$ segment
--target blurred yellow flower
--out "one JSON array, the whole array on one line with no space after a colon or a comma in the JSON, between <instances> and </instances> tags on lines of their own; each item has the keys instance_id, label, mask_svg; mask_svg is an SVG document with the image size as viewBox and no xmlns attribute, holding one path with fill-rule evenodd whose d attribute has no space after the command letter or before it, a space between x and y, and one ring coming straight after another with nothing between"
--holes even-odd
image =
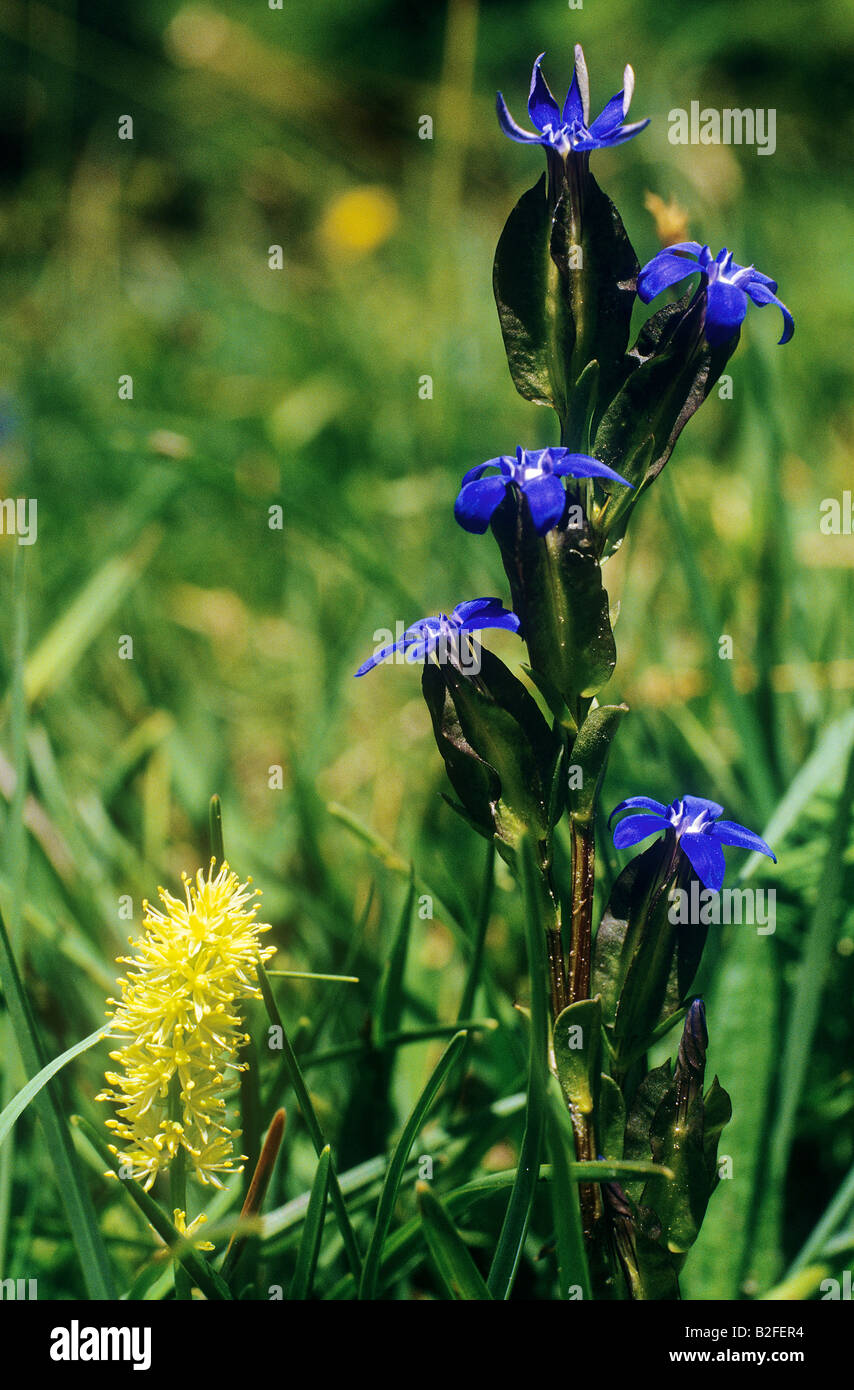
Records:
<instances>
[{"instance_id":1,"label":"blurred yellow flower","mask_svg":"<svg viewBox=\"0 0 854 1390\"><path fill-rule=\"evenodd\" d=\"M675 198L666 203L659 195L648 191L644 197L644 206L652 215L655 222L656 233L663 248L689 240L689 221L687 212L681 207Z\"/></svg>"},{"instance_id":2,"label":"blurred yellow flower","mask_svg":"<svg viewBox=\"0 0 854 1390\"><path fill-rule=\"evenodd\" d=\"M258 894L223 863L215 875L213 860L206 875L200 868L194 881L183 875L185 901L178 900L162 888L158 889L165 913L143 903L145 933L136 945L136 956L119 958L134 968L120 982L122 1000L107 1000L113 1006L111 1035L129 1039L111 1055L119 1070L105 1073L109 1088L97 1097L117 1104L119 1117L106 1123L129 1148L123 1153L111 1146L147 1189L183 1148L188 1166L203 1181L222 1187L218 1174L234 1170L233 1142L241 1133L229 1129L225 1114L226 1070L243 1070L235 1058L248 1039L234 1006L238 1000L259 997L256 964L274 954L275 947L260 947L259 934L271 928L256 921ZM169 1114L170 1081L177 1075L179 1119Z\"/></svg>"},{"instance_id":3,"label":"blurred yellow flower","mask_svg":"<svg viewBox=\"0 0 854 1390\"><path fill-rule=\"evenodd\" d=\"M328 205L319 227L319 237L328 254L343 254L352 259L358 259L374 251L392 235L398 223L398 207L395 198L384 188L373 186L362 186L339 195Z\"/></svg>"}]
</instances>

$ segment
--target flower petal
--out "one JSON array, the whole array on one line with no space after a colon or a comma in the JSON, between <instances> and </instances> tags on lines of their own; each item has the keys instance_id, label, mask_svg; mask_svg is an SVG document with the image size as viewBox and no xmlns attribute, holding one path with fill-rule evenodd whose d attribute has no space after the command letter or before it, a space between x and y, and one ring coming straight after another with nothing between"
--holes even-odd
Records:
<instances>
[{"instance_id":1,"label":"flower petal","mask_svg":"<svg viewBox=\"0 0 854 1390\"><path fill-rule=\"evenodd\" d=\"M461 481L461 486L480 478L488 468L493 467L506 477L511 475L514 460L507 456L500 456L489 460L470 469L466 472Z\"/></svg>"},{"instance_id":2,"label":"flower petal","mask_svg":"<svg viewBox=\"0 0 854 1390\"><path fill-rule=\"evenodd\" d=\"M729 341L738 330L745 317L747 308L747 298L744 290L720 280L713 280L708 287L704 335L711 346L717 346Z\"/></svg>"},{"instance_id":3,"label":"flower petal","mask_svg":"<svg viewBox=\"0 0 854 1390\"><path fill-rule=\"evenodd\" d=\"M554 461L553 470L556 475L561 477L568 476L579 478L586 477L602 477L633 487L628 481L612 469L598 460L588 455L571 453L565 450L554 450L555 454L562 453L563 457Z\"/></svg>"},{"instance_id":4,"label":"flower petal","mask_svg":"<svg viewBox=\"0 0 854 1390\"><path fill-rule=\"evenodd\" d=\"M638 296L644 303L648 303L668 287L697 272L700 268L696 262L685 256L674 255L668 250L660 253L644 266L638 275L637 288Z\"/></svg>"},{"instance_id":5,"label":"flower petal","mask_svg":"<svg viewBox=\"0 0 854 1390\"><path fill-rule=\"evenodd\" d=\"M520 620L515 613L505 610L502 614L491 615L462 624L463 630L479 630L488 628L501 629L518 633L521 626Z\"/></svg>"},{"instance_id":6,"label":"flower petal","mask_svg":"<svg viewBox=\"0 0 854 1390\"><path fill-rule=\"evenodd\" d=\"M591 136L598 138L611 134L622 124L627 106L624 100L624 91L622 90L610 99L600 114L591 124L589 128Z\"/></svg>"},{"instance_id":7,"label":"flower petal","mask_svg":"<svg viewBox=\"0 0 854 1390\"><path fill-rule=\"evenodd\" d=\"M585 125L589 122L590 105L589 94L589 77L583 49L579 43L574 46L574 76L573 81L577 83L578 90L580 95L582 119Z\"/></svg>"},{"instance_id":8,"label":"flower petal","mask_svg":"<svg viewBox=\"0 0 854 1390\"><path fill-rule=\"evenodd\" d=\"M622 849L635 844L653 834L657 834L670 828L669 822L666 818L655 815L638 815L628 817L615 828L613 835L613 841L615 848Z\"/></svg>"},{"instance_id":9,"label":"flower petal","mask_svg":"<svg viewBox=\"0 0 854 1390\"><path fill-rule=\"evenodd\" d=\"M622 92L623 100L623 117L625 118L629 110L634 92L635 84L635 72L630 64L625 65L623 77L623 88Z\"/></svg>"},{"instance_id":10,"label":"flower petal","mask_svg":"<svg viewBox=\"0 0 854 1390\"><path fill-rule=\"evenodd\" d=\"M562 120L564 124L569 125L573 124L582 125L584 121L583 103L578 81L577 71L575 71L572 80L562 111Z\"/></svg>"},{"instance_id":11,"label":"flower petal","mask_svg":"<svg viewBox=\"0 0 854 1390\"><path fill-rule=\"evenodd\" d=\"M713 825L706 833L718 840L723 844L743 847L765 855L777 863L776 857L770 847L760 836L737 823L723 820Z\"/></svg>"},{"instance_id":12,"label":"flower petal","mask_svg":"<svg viewBox=\"0 0 854 1390\"><path fill-rule=\"evenodd\" d=\"M560 521L566 501L566 495L563 485L556 475L544 475L520 485L527 499L534 527L539 535L544 535Z\"/></svg>"},{"instance_id":13,"label":"flower petal","mask_svg":"<svg viewBox=\"0 0 854 1390\"><path fill-rule=\"evenodd\" d=\"M725 873L725 860L720 844L706 833L685 832L680 838L679 844L689 860L697 876L705 887L715 892L720 891Z\"/></svg>"},{"instance_id":14,"label":"flower petal","mask_svg":"<svg viewBox=\"0 0 854 1390\"><path fill-rule=\"evenodd\" d=\"M647 118L638 122L620 126L610 133L593 136L591 127L591 138L595 139L597 148L612 147L626 142L646 128L650 123L651 118Z\"/></svg>"},{"instance_id":15,"label":"flower petal","mask_svg":"<svg viewBox=\"0 0 854 1390\"><path fill-rule=\"evenodd\" d=\"M772 291L770 287L755 281L746 285L746 292L755 304L762 306L772 303L779 307L782 313L784 322L784 331L777 345L783 345L791 339L794 331L794 321L792 315L785 305Z\"/></svg>"},{"instance_id":16,"label":"flower petal","mask_svg":"<svg viewBox=\"0 0 854 1390\"><path fill-rule=\"evenodd\" d=\"M438 634L429 634L431 635L413 643L409 644L406 649L406 661L412 663L422 660L434 650L438 644L440 639Z\"/></svg>"},{"instance_id":17,"label":"flower petal","mask_svg":"<svg viewBox=\"0 0 854 1390\"><path fill-rule=\"evenodd\" d=\"M518 125L510 114L502 94L498 92L496 100L496 109L500 125L504 133L512 139L520 143L543 144L543 135L528 132Z\"/></svg>"},{"instance_id":18,"label":"flower petal","mask_svg":"<svg viewBox=\"0 0 854 1390\"><path fill-rule=\"evenodd\" d=\"M485 597L460 603L454 608L454 617L462 629L477 629L487 627L500 627L517 632L520 625L517 615L504 607L500 599L495 597Z\"/></svg>"},{"instance_id":19,"label":"flower petal","mask_svg":"<svg viewBox=\"0 0 854 1390\"><path fill-rule=\"evenodd\" d=\"M534 63L528 105L529 116L536 127L542 131L547 124L557 128L561 122L559 107L548 86L541 72L541 63L545 54L541 54Z\"/></svg>"},{"instance_id":20,"label":"flower petal","mask_svg":"<svg viewBox=\"0 0 854 1390\"><path fill-rule=\"evenodd\" d=\"M716 820L723 812L723 807L719 804L705 798L685 794L680 800L682 818L688 822L695 821L701 814L706 813Z\"/></svg>"},{"instance_id":21,"label":"flower petal","mask_svg":"<svg viewBox=\"0 0 854 1390\"><path fill-rule=\"evenodd\" d=\"M778 287L777 281L757 270L753 267L751 270L751 279L766 287L776 294Z\"/></svg>"},{"instance_id":22,"label":"flower petal","mask_svg":"<svg viewBox=\"0 0 854 1390\"><path fill-rule=\"evenodd\" d=\"M517 448L516 463L517 470L522 469L536 469L546 473L552 471L553 464L564 452L560 446L552 446L540 449L530 450L520 446Z\"/></svg>"},{"instance_id":23,"label":"flower petal","mask_svg":"<svg viewBox=\"0 0 854 1390\"><path fill-rule=\"evenodd\" d=\"M360 668L353 674L357 677L361 677L383 661L389 656L396 651L405 647L405 638L402 638L394 643L381 649L360 666Z\"/></svg>"},{"instance_id":24,"label":"flower petal","mask_svg":"<svg viewBox=\"0 0 854 1390\"><path fill-rule=\"evenodd\" d=\"M643 809L651 811L666 818L668 814L668 807L654 799L642 796L628 798L621 802L611 811L608 822L609 826L614 816L625 809Z\"/></svg>"},{"instance_id":25,"label":"flower petal","mask_svg":"<svg viewBox=\"0 0 854 1390\"><path fill-rule=\"evenodd\" d=\"M487 530L492 515L503 499L507 485L507 480L504 476L492 476L469 482L461 489L454 506L454 515L459 524L466 530L475 534L482 534Z\"/></svg>"},{"instance_id":26,"label":"flower petal","mask_svg":"<svg viewBox=\"0 0 854 1390\"><path fill-rule=\"evenodd\" d=\"M693 256L699 258L704 248L701 244L695 241L687 241L679 243L674 243L665 248L666 253L678 252L680 251L687 252Z\"/></svg>"}]
</instances>

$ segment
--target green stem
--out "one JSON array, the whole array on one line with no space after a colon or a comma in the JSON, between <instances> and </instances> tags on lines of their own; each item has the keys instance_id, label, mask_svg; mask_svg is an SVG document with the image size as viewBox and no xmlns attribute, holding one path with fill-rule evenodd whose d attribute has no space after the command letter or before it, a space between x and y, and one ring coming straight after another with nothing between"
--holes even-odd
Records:
<instances>
[{"instance_id":1,"label":"green stem","mask_svg":"<svg viewBox=\"0 0 854 1390\"><path fill-rule=\"evenodd\" d=\"M592 922L594 893L595 842L593 824L587 821L580 823L573 819L571 823L572 885L568 995L568 1002L573 1003L590 998L592 946ZM596 1160L595 1116L570 1108L578 1161ZM591 1242L602 1213L601 1193L596 1185L582 1184L579 1191L583 1227L586 1240Z\"/></svg>"},{"instance_id":2,"label":"green stem","mask_svg":"<svg viewBox=\"0 0 854 1390\"><path fill-rule=\"evenodd\" d=\"M578 823L574 819L571 824L572 873L572 895L569 968L569 1002L576 1002L590 997L592 943L592 920L594 899L595 839L592 823Z\"/></svg>"},{"instance_id":3,"label":"green stem","mask_svg":"<svg viewBox=\"0 0 854 1390\"><path fill-rule=\"evenodd\" d=\"M552 1019L556 1019L570 1000L566 972L560 904L552 879L551 866L549 861L539 864L536 878L539 918L543 924Z\"/></svg>"},{"instance_id":4,"label":"green stem","mask_svg":"<svg viewBox=\"0 0 854 1390\"><path fill-rule=\"evenodd\" d=\"M176 1210L183 1212L187 1225L186 1166L186 1153L182 1143L178 1148L170 1164L169 1175L170 1199L173 1215ZM168 1111L170 1121L176 1124L182 1124L183 1116L181 1101L181 1083L177 1070L170 1079L168 1099ZM176 1259L174 1271L175 1295L177 1301L189 1301L192 1297L192 1287L190 1279L182 1264Z\"/></svg>"}]
</instances>

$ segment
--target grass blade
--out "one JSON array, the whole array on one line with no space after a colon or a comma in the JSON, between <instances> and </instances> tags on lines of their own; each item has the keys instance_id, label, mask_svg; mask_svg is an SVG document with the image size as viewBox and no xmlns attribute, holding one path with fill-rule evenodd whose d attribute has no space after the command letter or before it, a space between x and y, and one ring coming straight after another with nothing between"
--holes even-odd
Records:
<instances>
[{"instance_id":1,"label":"grass blade","mask_svg":"<svg viewBox=\"0 0 854 1390\"><path fill-rule=\"evenodd\" d=\"M802 1270L816 1257L820 1257L823 1253L826 1242L831 1238L854 1206L854 1166L851 1167L843 1183L812 1232L791 1264L785 1279L790 1279Z\"/></svg>"},{"instance_id":2,"label":"grass blade","mask_svg":"<svg viewBox=\"0 0 854 1390\"><path fill-rule=\"evenodd\" d=\"M763 837L779 851L786 837L812 798L833 779L838 770L847 760L854 744L854 711L850 711L845 716L829 725L825 730L812 753L792 781L763 830ZM748 857L739 875L739 881L747 880L761 865L767 866L768 860L757 852Z\"/></svg>"},{"instance_id":3,"label":"grass blade","mask_svg":"<svg viewBox=\"0 0 854 1390\"><path fill-rule=\"evenodd\" d=\"M19 951L26 893L28 843L26 817L29 765L27 742L27 713L24 682L28 626L26 592L26 549L14 551L12 587L12 676L10 686L11 736L14 778L4 849L10 884L8 928L13 954ZM12 1139L0 1156L0 1270L5 1268L11 1209L15 1160L15 1145ZM11 1067L4 1070L0 1103L6 1111L13 1102L14 1080ZM7 1054L14 1055L13 1024L7 1014L1 1024Z\"/></svg>"},{"instance_id":4,"label":"grass blade","mask_svg":"<svg viewBox=\"0 0 854 1390\"><path fill-rule=\"evenodd\" d=\"M310 1134L318 1159L327 1145L298 1062L271 990L270 984L260 960L257 965L257 973L259 984L270 1021L281 1030L283 1057L302 1115ZM356 1278L361 1278L362 1260L358 1244L335 1171L331 1164L329 1178L331 1202L341 1233L351 1270Z\"/></svg>"},{"instance_id":5,"label":"grass blade","mask_svg":"<svg viewBox=\"0 0 854 1390\"><path fill-rule=\"evenodd\" d=\"M17 1094L0 1114L0 1146L4 1142L19 1117L48 1081L70 1061L90 1048L107 1035L109 1025L104 1025L84 1039L71 1047L40 1070Z\"/></svg>"},{"instance_id":6,"label":"grass blade","mask_svg":"<svg viewBox=\"0 0 854 1390\"><path fill-rule=\"evenodd\" d=\"M61 682L87 649L151 560L160 542L162 532L158 526L150 526L127 554L111 557L92 577L44 637L27 662L25 673L25 690L28 704L32 704Z\"/></svg>"},{"instance_id":7,"label":"grass blade","mask_svg":"<svg viewBox=\"0 0 854 1390\"><path fill-rule=\"evenodd\" d=\"M415 881L414 870L410 869L409 883L406 896L379 986L376 1013L376 1046L381 1049L387 1036L399 1032L404 1008L403 983L411 932L415 894Z\"/></svg>"},{"instance_id":8,"label":"grass blade","mask_svg":"<svg viewBox=\"0 0 854 1390\"><path fill-rule=\"evenodd\" d=\"M364 1262L358 1295L360 1300L370 1300L376 1296L378 1277L384 1244L391 1221L404 1169L413 1143L423 1125L438 1092L465 1042L466 1033L461 1031L454 1036L430 1076L408 1118L391 1158L381 1193L371 1238Z\"/></svg>"},{"instance_id":9,"label":"grass blade","mask_svg":"<svg viewBox=\"0 0 854 1390\"><path fill-rule=\"evenodd\" d=\"M516 1176L487 1282L493 1298L507 1300L510 1296L524 1243L537 1182L544 1131L549 1038L549 1028L546 999L546 925L542 918L541 899L537 883L538 870L529 836L525 836L520 847L524 896L524 918L531 988L528 1093L523 1140Z\"/></svg>"},{"instance_id":10,"label":"grass blade","mask_svg":"<svg viewBox=\"0 0 854 1390\"><path fill-rule=\"evenodd\" d=\"M360 983L359 977L346 975L327 974L283 969L281 970L271 970L267 972L269 978L283 978L338 983Z\"/></svg>"},{"instance_id":11,"label":"grass blade","mask_svg":"<svg viewBox=\"0 0 854 1390\"><path fill-rule=\"evenodd\" d=\"M321 1241L329 1188L331 1149L327 1145L320 1154L311 1192L297 1258L296 1268L288 1295L290 1300L305 1300L310 1297Z\"/></svg>"},{"instance_id":12,"label":"grass blade","mask_svg":"<svg viewBox=\"0 0 854 1390\"><path fill-rule=\"evenodd\" d=\"M708 1073L719 1073L732 1097L734 1115L726 1130L725 1151L738 1178L721 1182L709 1205L698 1240L691 1251L680 1281L685 1299L738 1299L742 1282L748 1275L764 1288L776 1277L776 1255L772 1245L756 1239L758 1202L762 1186L767 1183L767 1129L773 1105L774 1082L779 1055L780 973L772 936L759 936L745 927L734 929L719 973L707 997L709 1028Z\"/></svg>"},{"instance_id":13,"label":"grass blade","mask_svg":"<svg viewBox=\"0 0 854 1390\"><path fill-rule=\"evenodd\" d=\"M784 1183L798 1109L804 1090L828 967L832 954L833 936L842 906L843 858L846 849L854 790L854 753L850 753L843 785L835 807L831 831L818 888L818 898L803 948L783 1046L780 1079L780 1102L771 1138L769 1184L779 1191Z\"/></svg>"},{"instance_id":14,"label":"grass blade","mask_svg":"<svg viewBox=\"0 0 854 1390\"><path fill-rule=\"evenodd\" d=\"M420 1214L390 1234L383 1249L378 1285L381 1290L398 1279L407 1267L416 1267L423 1255L423 1237L422 1222ZM451 1219L458 1219L479 1202L513 1187L517 1180L517 1168L479 1176L442 1196L443 1205ZM671 1170L648 1163L603 1161L586 1163L570 1162L569 1171L574 1182L617 1181L623 1178L654 1174L673 1177ZM304 1216L305 1199L302 1198L266 1218L270 1225L270 1235L275 1234L284 1228L286 1214L289 1224L297 1224ZM351 1299L356 1289L355 1280L348 1274L336 1285L331 1296L336 1299ZM554 1173L549 1165L540 1165L536 1179L538 1183L550 1181ZM349 1173L342 1176L349 1188L356 1185Z\"/></svg>"},{"instance_id":15,"label":"grass blade","mask_svg":"<svg viewBox=\"0 0 854 1390\"><path fill-rule=\"evenodd\" d=\"M120 1180L121 1188L135 1204L155 1231L167 1245L195 1285L211 1300L231 1300L231 1293L223 1280L184 1238L145 1189L133 1178L125 1177ZM121 1160L112 1153L93 1125L82 1116L72 1116L72 1123L78 1127L109 1169L118 1175Z\"/></svg>"},{"instance_id":16,"label":"grass blade","mask_svg":"<svg viewBox=\"0 0 854 1390\"><path fill-rule=\"evenodd\" d=\"M431 1191L428 1185L422 1182L417 1187L418 1201L425 1238L434 1262L437 1274L451 1300L464 1300L491 1301L491 1294L460 1234L439 1199Z\"/></svg>"},{"instance_id":17,"label":"grass blade","mask_svg":"<svg viewBox=\"0 0 854 1390\"><path fill-rule=\"evenodd\" d=\"M588 1300L593 1297L583 1233L579 1196L572 1172L572 1166L568 1156L575 1149L572 1125L565 1099L556 1078L549 1076L549 1099L550 1111L547 1136L552 1172L551 1192L557 1250L560 1297L566 1300L574 1288L580 1288L582 1298Z\"/></svg>"},{"instance_id":18,"label":"grass blade","mask_svg":"<svg viewBox=\"0 0 854 1390\"><path fill-rule=\"evenodd\" d=\"M84 1180L63 1111L50 1081L38 1091L35 1101L46 1137L48 1150L55 1168L58 1187L67 1211L72 1235L90 1298L111 1299L116 1297L110 1266L89 1192ZM0 982L25 1071L32 1080L47 1064L32 1013L18 973L3 919L0 914Z\"/></svg>"},{"instance_id":19,"label":"grass blade","mask_svg":"<svg viewBox=\"0 0 854 1390\"><path fill-rule=\"evenodd\" d=\"M773 769L769 765L768 752L753 704L735 689L729 663L711 655L708 665L710 678L721 702L728 712L732 729L739 732L744 752L742 764L753 802L763 819L769 814L777 798ZM705 634L708 653L717 653L721 625L712 608L709 586L697 563L695 545L686 523L671 480L666 476L661 479L661 501L668 527L674 538L693 607Z\"/></svg>"}]
</instances>

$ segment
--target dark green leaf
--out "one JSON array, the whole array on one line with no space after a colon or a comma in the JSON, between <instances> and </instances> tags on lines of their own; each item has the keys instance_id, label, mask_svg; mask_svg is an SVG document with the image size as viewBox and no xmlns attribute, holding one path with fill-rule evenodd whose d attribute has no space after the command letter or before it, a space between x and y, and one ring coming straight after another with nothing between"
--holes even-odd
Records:
<instances>
[{"instance_id":1,"label":"dark green leaf","mask_svg":"<svg viewBox=\"0 0 854 1390\"><path fill-rule=\"evenodd\" d=\"M551 257L559 271L554 308L556 349L563 354L563 377L567 384L567 401L571 400L574 389L593 360L598 363L598 398L604 410L622 378L639 268L637 258L615 206L598 185L588 169L582 173L577 167L555 209L550 242ZM566 439L570 447L579 448L583 438Z\"/></svg>"},{"instance_id":2,"label":"dark green leaf","mask_svg":"<svg viewBox=\"0 0 854 1390\"><path fill-rule=\"evenodd\" d=\"M679 1115L676 1086L672 1084L665 1094L653 1119L650 1132L650 1141L654 1160L670 1168L674 1175L673 1180L650 1179L643 1191L642 1204L653 1209L661 1223L663 1238L669 1250L675 1254L685 1253L696 1240L711 1190L708 1177L703 1145L703 1103L701 1095L697 1095L683 1118Z\"/></svg>"},{"instance_id":3,"label":"dark green leaf","mask_svg":"<svg viewBox=\"0 0 854 1390\"><path fill-rule=\"evenodd\" d=\"M626 380L600 420L591 452L636 485L632 493L614 484L603 485L613 495L604 515L604 525L612 538L620 535L641 491L662 471L685 424L709 394L738 344L738 334L722 346L711 348L703 336L704 298L692 301L690 293L674 304L666 305L648 320L626 360Z\"/></svg>"},{"instance_id":4,"label":"dark green leaf","mask_svg":"<svg viewBox=\"0 0 854 1390\"><path fill-rule=\"evenodd\" d=\"M435 739L450 781L462 804L454 807L481 834L490 840L495 832L493 808L500 794L500 782L496 771L479 756L467 741L440 669L435 663L425 662L422 675L422 691L431 716Z\"/></svg>"},{"instance_id":5,"label":"dark green leaf","mask_svg":"<svg viewBox=\"0 0 854 1390\"><path fill-rule=\"evenodd\" d=\"M600 1077L597 1121L599 1150L604 1158L614 1161L623 1160L626 1123L625 1103L619 1087L612 1077L604 1074Z\"/></svg>"},{"instance_id":6,"label":"dark green leaf","mask_svg":"<svg viewBox=\"0 0 854 1390\"><path fill-rule=\"evenodd\" d=\"M642 853L631 859L615 881L594 942L593 967L593 990L602 995L605 1022L613 1022L628 971L650 929L647 922L650 912L661 897L660 884L668 850L666 839L657 841Z\"/></svg>"},{"instance_id":7,"label":"dark green leaf","mask_svg":"<svg viewBox=\"0 0 854 1390\"><path fill-rule=\"evenodd\" d=\"M601 1069L602 1019L601 999L578 1000L563 1010L554 1023L553 1046L558 1078L567 1103L586 1116L592 1114L596 1106Z\"/></svg>"},{"instance_id":8,"label":"dark green leaf","mask_svg":"<svg viewBox=\"0 0 854 1390\"><path fill-rule=\"evenodd\" d=\"M554 380L549 280L557 277L549 256L551 217L544 174L535 186L523 195L510 215L499 240L493 270L493 286L510 372L516 388L526 400L560 409L564 407L565 394L563 384Z\"/></svg>"},{"instance_id":9,"label":"dark green leaf","mask_svg":"<svg viewBox=\"0 0 854 1390\"><path fill-rule=\"evenodd\" d=\"M718 1183L717 1158L719 1140L723 1130L732 1117L732 1102L730 1096L720 1085L716 1075L709 1090L704 1099L704 1151L707 1167L707 1173L711 1191Z\"/></svg>"},{"instance_id":10,"label":"dark green leaf","mask_svg":"<svg viewBox=\"0 0 854 1390\"><path fill-rule=\"evenodd\" d=\"M310 1298L323 1231L329 1186L331 1158L331 1149L327 1145L319 1156L299 1248L296 1267L288 1296L290 1300L302 1301Z\"/></svg>"},{"instance_id":11,"label":"dark green leaf","mask_svg":"<svg viewBox=\"0 0 854 1390\"><path fill-rule=\"evenodd\" d=\"M439 668L459 723L462 739L498 777L499 793L492 806L496 836L506 845L515 848L525 828L530 828L543 840L548 833L548 798L551 788L553 766L559 745L553 742L548 728L533 698L492 653L481 651L481 675L472 677L464 674L449 662Z\"/></svg>"},{"instance_id":12,"label":"dark green leaf","mask_svg":"<svg viewBox=\"0 0 854 1390\"><path fill-rule=\"evenodd\" d=\"M579 697L594 696L609 680L616 663L616 650L610 623L608 596L602 585L601 569L586 531L567 526L568 516L543 537L536 534L527 503L511 489L493 517L493 527L510 584L514 610L520 617L532 667L548 688L553 688L574 712Z\"/></svg>"}]
</instances>

